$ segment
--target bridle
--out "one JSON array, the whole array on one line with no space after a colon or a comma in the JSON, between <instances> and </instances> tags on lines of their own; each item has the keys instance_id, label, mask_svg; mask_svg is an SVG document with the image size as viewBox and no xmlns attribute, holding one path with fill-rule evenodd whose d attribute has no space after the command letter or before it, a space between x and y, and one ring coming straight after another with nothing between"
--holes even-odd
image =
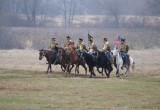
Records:
<instances>
[{"instance_id":1,"label":"bridle","mask_svg":"<svg viewBox=\"0 0 160 110\"><path fill-rule=\"evenodd\" d=\"M46 54L43 49L42 51L41 49L42 54L42 58L51 50L47 50Z\"/></svg>"}]
</instances>

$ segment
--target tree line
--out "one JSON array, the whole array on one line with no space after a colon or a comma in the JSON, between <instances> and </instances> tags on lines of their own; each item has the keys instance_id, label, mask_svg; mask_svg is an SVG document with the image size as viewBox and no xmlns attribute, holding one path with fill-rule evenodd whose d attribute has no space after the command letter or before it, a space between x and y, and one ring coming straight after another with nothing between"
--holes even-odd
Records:
<instances>
[{"instance_id":1,"label":"tree line","mask_svg":"<svg viewBox=\"0 0 160 110\"><path fill-rule=\"evenodd\" d=\"M43 25L50 17L61 16L59 15L63 16L63 20L64 26L65 28L72 27L73 22L75 15L100 15L113 16L115 21L116 28L120 27L119 26L119 23L120 15L130 15L151 16L159 16L160 14L160 0L0 0L0 26L27 27L34 27Z\"/></svg>"}]
</instances>

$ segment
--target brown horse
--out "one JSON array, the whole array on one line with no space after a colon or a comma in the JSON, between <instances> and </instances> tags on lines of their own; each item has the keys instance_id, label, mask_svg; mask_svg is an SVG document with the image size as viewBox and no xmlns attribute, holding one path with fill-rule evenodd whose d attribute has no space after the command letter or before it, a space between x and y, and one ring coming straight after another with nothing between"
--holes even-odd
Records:
<instances>
[{"instance_id":1,"label":"brown horse","mask_svg":"<svg viewBox=\"0 0 160 110\"><path fill-rule=\"evenodd\" d=\"M79 65L80 65L85 69L85 73L87 76L87 68L85 64L86 62L84 59L79 56L78 55L76 49L71 49L73 50L69 51L69 62L67 66L68 70L70 67L70 65L75 64L76 66L75 70L75 74L78 73L79 75Z\"/></svg>"},{"instance_id":2,"label":"brown horse","mask_svg":"<svg viewBox=\"0 0 160 110\"><path fill-rule=\"evenodd\" d=\"M47 73L46 71L47 74L50 69L50 72L52 72L52 69L51 64L55 64L54 63L56 59L54 56L54 51L50 50L45 50L41 49L40 51L39 49L39 60L42 60L43 56L44 58L45 56L48 63ZM63 65L61 65L62 72L64 70L65 66Z\"/></svg>"},{"instance_id":3,"label":"brown horse","mask_svg":"<svg viewBox=\"0 0 160 110\"><path fill-rule=\"evenodd\" d=\"M59 46L58 51L57 59L61 66L62 64L62 67L65 67L61 70L65 72L66 71L70 73L72 69L74 66L72 63L72 67L70 69L66 70L66 68L69 63L69 56L67 54L66 50L60 47Z\"/></svg>"}]
</instances>

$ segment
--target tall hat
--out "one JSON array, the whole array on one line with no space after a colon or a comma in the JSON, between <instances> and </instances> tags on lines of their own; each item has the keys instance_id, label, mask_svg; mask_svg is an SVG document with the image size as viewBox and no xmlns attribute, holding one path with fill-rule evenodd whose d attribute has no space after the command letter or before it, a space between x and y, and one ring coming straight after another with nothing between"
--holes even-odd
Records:
<instances>
[{"instance_id":1,"label":"tall hat","mask_svg":"<svg viewBox=\"0 0 160 110\"><path fill-rule=\"evenodd\" d=\"M83 41L83 39L81 38L79 38L79 41Z\"/></svg>"},{"instance_id":2,"label":"tall hat","mask_svg":"<svg viewBox=\"0 0 160 110\"><path fill-rule=\"evenodd\" d=\"M108 41L108 39L106 38L102 39L105 41Z\"/></svg>"},{"instance_id":3,"label":"tall hat","mask_svg":"<svg viewBox=\"0 0 160 110\"><path fill-rule=\"evenodd\" d=\"M120 40L124 42L126 40L124 38L120 38L122 39Z\"/></svg>"},{"instance_id":4,"label":"tall hat","mask_svg":"<svg viewBox=\"0 0 160 110\"><path fill-rule=\"evenodd\" d=\"M70 36L65 37L69 39L70 39Z\"/></svg>"},{"instance_id":5,"label":"tall hat","mask_svg":"<svg viewBox=\"0 0 160 110\"><path fill-rule=\"evenodd\" d=\"M54 39L56 38L52 38L52 41L56 40Z\"/></svg>"},{"instance_id":6,"label":"tall hat","mask_svg":"<svg viewBox=\"0 0 160 110\"><path fill-rule=\"evenodd\" d=\"M91 40L93 40L93 38L88 32L88 38L89 42Z\"/></svg>"}]
</instances>

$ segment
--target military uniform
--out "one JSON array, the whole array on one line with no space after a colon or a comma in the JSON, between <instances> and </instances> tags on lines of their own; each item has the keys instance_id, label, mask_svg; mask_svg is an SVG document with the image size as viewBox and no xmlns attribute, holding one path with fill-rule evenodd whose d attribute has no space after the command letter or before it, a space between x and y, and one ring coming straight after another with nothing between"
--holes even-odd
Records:
<instances>
[{"instance_id":1,"label":"military uniform","mask_svg":"<svg viewBox=\"0 0 160 110\"><path fill-rule=\"evenodd\" d=\"M107 38L104 38L104 44L102 50L103 53L104 51L106 58L110 60L111 58L111 53L109 52L111 52L108 40Z\"/></svg>"},{"instance_id":2,"label":"military uniform","mask_svg":"<svg viewBox=\"0 0 160 110\"><path fill-rule=\"evenodd\" d=\"M56 44L55 38L52 38L52 41L50 45L50 50L55 50L58 44L57 42Z\"/></svg>"},{"instance_id":3,"label":"military uniform","mask_svg":"<svg viewBox=\"0 0 160 110\"><path fill-rule=\"evenodd\" d=\"M120 53L124 61L124 64L126 64L128 56L128 54L127 56L128 52L129 46L126 44L125 39L121 39L121 43L119 47L120 51Z\"/></svg>"},{"instance_id":4,"label":"military uniform","mask_svg":"<svg viewBox=\"0 0 160 110\"><path fill-rule=\"evenodd\" d=\"M50 45L50 50L54 51L53 52L53 55L55 59L56 59L54 63L55 65L58 64L58 58L57 60L58 50L58 43L56 43L55 38L52 38L52 43Z\"/></svg>"},{"instance_id":5,"label":"military uniform","mask_svg":"<svg viewBox=\"0 0 160 110\"><path fill-rule=\"evenodd\" d=\"M81 52L87 52L86 46L84 45L83 40L84 39L79 39L79 42L77 46L77 50Z\"/></svg>"},{"instance_id":6,"label":"military uniform","mask_svg":"<svg viewBox=\"0 0 160 110\"><path fill-rule=\"evenodd\" d=\"M83 52L87 52L88 50L87 51L86 47L83 42L83 39L79 38L79 42L77 46L77 54L80 56L82 56Z\"/></svg>"},{"instance_id":7,"label":"military uniform","mask_svg":"<svg viewBox=\"0 0 160 110\"><path fill-rule=\"evenodd\" d=\"M104 52L109 51L107 52L111 52L108 40L107 38L104 38L104 44L102 50Z\"/></svg>"},{"instance_id":8,"label":"military uniform","mask_svg":"<svg viewBox=\"0 0 160 110\"><path fill-rule=\"evenodd\" d=\"M97 51L97 47L93 42L93 37L88 33L89 46L88 49L89 47L89 53L91 53L91 54L96 51Z\"/></svg>"},{"instance_id":9,"label":"military uniform","mask_svg":"<svg viewBox=\"0 0 160 110\"><path fill-rule=\"evenodd\" d=\"M89 44L89 53L92 53L98 50L96 45L93 43L93 42Z\"/></svg>"},{"instance_id":10,"label":"military uniform","mask_svg":"<svg viewBox=\"0 0 160 110\"><path fill-rule=\"evenodd\" d=\"M122 51L126 53L126 47L127 47L126 43L121 43L119 47L120 51Z\"/></svg>"},{"instance_id":11,"label":"military uniform","mask_svg":"<svg viewBox=\"0 0 160 110\"><path fill-rule=\"evenodd\" d=\"M66 50L69 49L69 46L72 42L71 38L68 36L67 35L66 40L64 46L64 47Z\"/></svg>"}]
</instances>

